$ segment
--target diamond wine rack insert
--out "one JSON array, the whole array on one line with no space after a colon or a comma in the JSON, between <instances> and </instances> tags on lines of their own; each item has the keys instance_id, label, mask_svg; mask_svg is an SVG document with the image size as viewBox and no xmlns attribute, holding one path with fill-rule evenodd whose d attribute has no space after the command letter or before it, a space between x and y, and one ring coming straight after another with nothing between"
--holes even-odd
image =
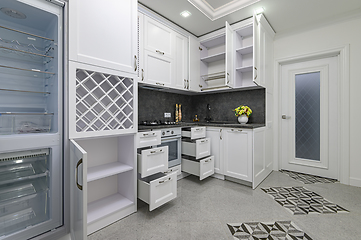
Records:
<instances>
[{"instance_id":1,"label":"diamond wine rack insert","mask_svg":"<svg viewBox=\"0 0 361 240\"><path fill-rule=\"evenodd\" d=\"M132 128L134 123L133 119L134 103L133 99L134 87L133 79L91 71L77 69L76 76L76 132L85 132L111 130L126 129Z\"/></svg>"}]
</instances>

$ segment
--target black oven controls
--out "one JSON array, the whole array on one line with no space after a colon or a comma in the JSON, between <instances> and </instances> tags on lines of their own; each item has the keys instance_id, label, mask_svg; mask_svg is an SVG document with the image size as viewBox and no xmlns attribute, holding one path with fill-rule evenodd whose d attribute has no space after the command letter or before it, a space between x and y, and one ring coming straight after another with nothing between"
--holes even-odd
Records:
<instances>
[{"instance_id":1,"label":"black oven controls","mask_svg":"<svg viewBox=\"0 0 361 240\"><path fill-rule=\"evenodd\" d=\"M165 135L165 132L162 132L162 135Z\"/></svg>"},{"instance_id":2,"label":"black oven controls","mask_svg":"<svg viewBox=\"0 0 361 240\"><path fill-rule=\"evenodd\" d=\"M174 134L174 131L171 131L171 134Z\"/></svg>"}]
</instances>

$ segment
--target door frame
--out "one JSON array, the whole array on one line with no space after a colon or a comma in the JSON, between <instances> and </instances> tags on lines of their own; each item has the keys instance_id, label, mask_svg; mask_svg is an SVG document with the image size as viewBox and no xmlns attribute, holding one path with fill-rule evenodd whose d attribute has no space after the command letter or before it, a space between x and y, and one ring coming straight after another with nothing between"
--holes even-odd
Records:
<instances>
[{"instance_id":1,"label":"door frame","mask_svg":"<svg viewBox=\"0 0 361 240\"><path fill-rule=\"evenodd\" d=\"M335 56L337 56L339 93L339 104L341 108L340 114L342 117L339 122L338 129L340 136L340 141L338 155L338 179L341 183L349 185L350 183L350 172L349 168L350 164L350 148L349 146L350 140L350 71L349 55L350 46L348 45L341 46L321 51L308 53L279 59L275 59L275 91L274 95L275 107L274 115L275 123L275 136L274 140L275 144L274 148L275 152L274 157L274 170L278 170L281 165L281 149L282 151L281 136L281 99L282 65L325 58Z\"/></svg>"}]
</instances>

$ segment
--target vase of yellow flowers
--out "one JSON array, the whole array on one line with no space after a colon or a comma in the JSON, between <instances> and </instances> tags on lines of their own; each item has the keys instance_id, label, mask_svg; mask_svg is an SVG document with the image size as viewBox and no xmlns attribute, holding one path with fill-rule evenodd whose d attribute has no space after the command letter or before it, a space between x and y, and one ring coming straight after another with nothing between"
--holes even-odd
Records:
<instances>
[{"instance_id":1,"label":"vase of yellow flowers","mask_svg":"<svg viewBox=\"0 0 361 240\"><path fill-rule=\"evenodd\" d=\"M244 106L242 105L233 110L234 112L235 110L235 116L239 117L238 118L238 122L241 124L246 124L248 121L249 116L251 115L252 111L248 106Z\"/></svg>"}]
</instances>

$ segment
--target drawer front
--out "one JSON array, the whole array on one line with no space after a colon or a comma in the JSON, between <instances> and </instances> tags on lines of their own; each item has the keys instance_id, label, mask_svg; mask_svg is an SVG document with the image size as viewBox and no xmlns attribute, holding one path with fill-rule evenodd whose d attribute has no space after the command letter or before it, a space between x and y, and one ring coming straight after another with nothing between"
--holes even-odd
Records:
<instances>
[{"instance_id":1,"label":"drawer front","mask_svg":"<svg viewBox=\"0 0 361 240\"><path fill-rule=\"evenodd\" d=\"M214 174L214 156L210 156L210 157L203 159L200 162L200 175L199 173L200 180L202 180Z\"/></svg>"},{"instance_id":2,"label":"drawer front","mask_svg":"<svg viewBox=\"0 0 361 240\"><path fill-rule=\"evenodd\" d=\"M149 210L151 211L160 206L176 198L177 196L177 172L173 172L163 177L157 179L150 182L150 189L149 194L150 192Z\"/></svg>"},{"instance_id":3,"label":"drawer front","mask_svg":"<svg viewBox=\"0 0 361 240\"><path fill-rule=\"evenodd\" d=\"M210 138L206 138L202 139L196 140L196 159L202 158L206 157L210 155Z\"/></svg>"},{"instance_id":4,"label":"drawer front","mask_svg":"<svg viewBox=\"0 0 361 240\"><path fill-rule=\"evenodd\" d=\"M177 165L177 166L172 167L168 169L169 170L162 172L165 174L170 174L174 172L177 172L177 175L180 175L181 173L181 165Z\"/></svg>"},{"instance_id":5,"label":"drawer front","mask_svg":"<svg viewBox=\"0 0 361 240\"><path fill-rule=\"evenodd\" d=\"M137 148L141 148L150 146L159 145L161 142L161 131L149 131L147 132L138 132L137 135Z\"/></svg>"},{"instance_id":6,"label":"drawer front","mask_svg":"<svg viewBox=\"0 0 361 240\"><path fill-rule=\"evenodd\" d=\"M168 146L163 146L165 147L160 147L144 150L143 149L139 155L138 153L138 171L141 175L142 178L152 175L156 173L163 172L168 170Z\"/></svg>"},{"instance_id":7,"label":"drawer front","mask_svg":"<svg viewBox=\"0 0 361 240\"><path fill-rule=\"evenodd\" d=\"M206 137L206 127L192 127L191 129L187 128L187 130L182 130L182 136L185 137L189 138L193 140L193 139L197 139Z\"/></svg>"},{"instance_id":8,"label":"drawer front","mask_svg":"<svg viewBox=\"0 0 361 240\"><path fill-rule=\"evenodd\" d=\"M206 127L197 127L195 128L191 128L191 139L195 139L204 138L206 137Z\"/></svg>"}]
</instances>

